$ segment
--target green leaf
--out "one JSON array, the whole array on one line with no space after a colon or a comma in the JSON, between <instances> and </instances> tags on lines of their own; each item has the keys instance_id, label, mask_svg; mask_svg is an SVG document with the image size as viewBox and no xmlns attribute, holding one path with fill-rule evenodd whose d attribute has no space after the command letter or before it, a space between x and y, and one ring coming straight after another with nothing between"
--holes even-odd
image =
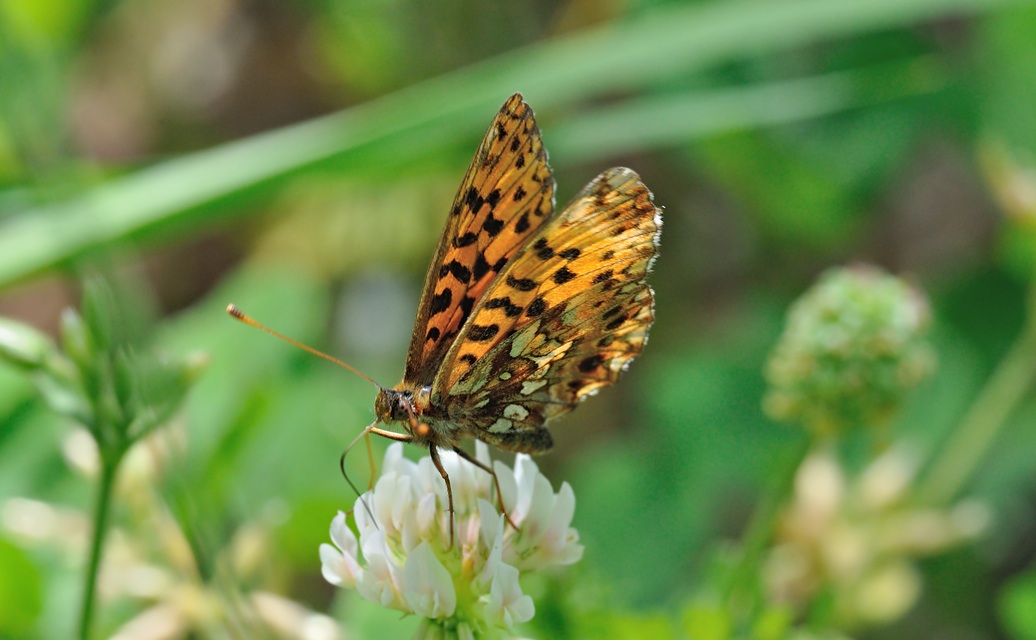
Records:
<instances>
[{"instance_id":1,"label":"green leaf","mask_svg":"<svg viewBox=\"0 0 1036 640\"><path fill-rule=\"evenodd\" d=\"M346 164L355 170L372 166L388 172L465 137L475 137L505 96L520 88L540 110L610 94L640 90L726 62L770 54L817 41L908 25L945 16L988 12L1021 4L1025 0L847 0L801 0L778 2L760 1L665 6L646 12L635 20L588 29L510 53L407 88L344 111L171 160L85 191L80 197L25 210L7 222L0 238L0 284L6 284L80 257L97 247L171 228L213 224L213 204L227 204L231 198L280 184L299 171Z\"/></svg>"},{"instance_id":2,"label":"green leaf","mask_svg":"<svg viewBox=\"0 0 1036 640\"><path fill-rule=\"evenodd\" d=\"M719 606L698 602L689 607L683 614L683 625L687 636L696 640L726 640L732 637L732 624L728 613Z\"/></svg>"},{"instance_id":3,"label":"green leaf","mask_svg":"<svg viewBox=\"0 0 1036 640\"><path fill-rule=\"evenodd\" d=\"M999 606L1000 617L1005 627L1015 640L1036 640L1036 572L1030 572L1010 582L1000 595Z\"/></svg>"},{"instance_id":4,"label":"green leaf","mask_svg":"<svg viewBox=\"0 0 1036 640\"><path fill-rule=\"evenodd\" d=\"M0 538L0 604L0 637L17 637L29 631L33 626L42 609L42 599L40 577L36 568L25 553L11 542Z\"/></svg>"}]
</instances>

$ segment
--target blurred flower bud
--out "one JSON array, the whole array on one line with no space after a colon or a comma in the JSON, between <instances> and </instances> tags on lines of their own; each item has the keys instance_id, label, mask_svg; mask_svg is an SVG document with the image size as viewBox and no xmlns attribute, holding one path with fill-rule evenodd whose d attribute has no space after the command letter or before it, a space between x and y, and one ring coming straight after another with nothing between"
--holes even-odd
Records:
<instances>
[{"instance_id":1,"label":"blurred flower bud","mask_svg":"<svg viewBox=\"0 0 1036 640\"><path fill-rule=\"evenodd\" d=\"M855 426L873 426L889 418L900 405L906 393L928 376L934 369L934 354L924 337L930 321L928 305L922 294L902 280L869 265L834 269L822 274L818 282L791 307L785 329L767 364L766 375L770 387L763 402L765 411L775 419L800 423L815 433L836 433Z\"/></svg>"},{"instance_id":2,"label":"blurred flower bud","mask_svg":"<svg viewBox=\"0 0 1036 640\"><path fill-rule=\"evenodd\" d=\"M60 333L62 350L81 368L88 367L95 353L95 346L88 328L81 315L75 309L67 308L62 311L60 322Z\"/></svg>"},{"instance_id":3,"label":"blurred flower bud","mask_svg":"<svg viewBox=\"0 0 1036 640\"><path fill-rule=\"evenodd\" d=\"M42 367L55 350L55 346L46 335L27 325L4 318L0 318L0 358L18 367L26 369L34 369Z\"/></svg>"},{"instance_id":4,"label":"blurred flower bud","mask_svg":"<svg viewBox=\"0 0 1036 640\"><path fill-rule=\"evenodd\" d=\"M811 453L801 464L796 475L793 495L780 517L775 542L762 566L763 581L770 602L806 612L822 599L842 629L888 623L901 617L918 601L923 585L916 561L920 558L936 555L974 541L987 529L990 518L988 506L974 501L963 502L944 509L917 506L908 495L919 465L916 457L903 449L892 448L851 477L844 471L832 447L824 447Z\"/></svg>"}]
</instances>

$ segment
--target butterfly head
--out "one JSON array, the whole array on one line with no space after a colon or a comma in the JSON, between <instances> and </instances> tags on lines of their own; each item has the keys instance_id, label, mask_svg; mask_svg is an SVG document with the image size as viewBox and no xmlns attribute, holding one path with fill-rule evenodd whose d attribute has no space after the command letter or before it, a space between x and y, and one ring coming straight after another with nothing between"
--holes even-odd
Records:
<instances>
[{"instance_id":1,"label":"butterfly head","mask_svg":"<svg viewBox=\"0 0 1036 640\"><path fill-rule=\"evenodd\" d=\"M400 384L391 389L379 388L375 401L375 411L378 421L386 423L402 423L408 432L413 436L422 438L428 434L429 430L428 425L420 420L422 414L428 406L428 401L430 394L430 387L412 388Z\"/></svg>"}]
</instances>

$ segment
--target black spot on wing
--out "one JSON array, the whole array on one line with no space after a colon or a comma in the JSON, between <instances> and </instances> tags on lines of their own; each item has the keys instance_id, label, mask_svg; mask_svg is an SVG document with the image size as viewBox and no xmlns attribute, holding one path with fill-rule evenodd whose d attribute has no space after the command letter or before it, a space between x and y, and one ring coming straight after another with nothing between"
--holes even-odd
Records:
<instances>
[{"instance_id":1,"label":"black spot on wing","mask_svg":"<svg viewBox=\"0 0 1036 640\"><path fill-rule=\"evenodd\" d=\"M433 342L438 340L441 334L440 330L435 327L431 327L428 331L425 338L426 342L429 341L433 341Z\"/></svg>"},{"instance_id":2,"label":"black spot on wing","mask_svg":"<svg viewBox=\"0 0 1036 640\"><path fill-rule=\"evenodd\" d=\"M487 325L477 325L477 324L470 327L467 334L467 338L476 342L481 342L491 340L499 331L499 326L495 324Z\"/></svg>"},{"instance_id":3,"label":"black spot on wing","mask_svg":"<svg viewBox=\"0 0 1036 640\"><path fill-rule=\"evenodd\" d=\"M467 284L470 280L471 276L471 271L465 266L456 260L451 261L440 268L439 275L440 279L451 273L459 282Z\"/></svg>"},{"instance_id":4,"label":"black spot on wing","mask_svg":"<svg viewBox=\"0 0 1036 640\"><path fill-rule=\"evenodd\" d=\"M465 201L470 210L476 212L482 207L485 202L475 187L469 187L469 189L465 196Z\"/></svg>"},{"instance_id":5,"label":"black spot on wing","mask_svg":"<svg viewBox=\"0 0 1036 640\"><path fill-rule=\"evenodd\" d=\"M531 303L529 305L526 310L526 315L529 317L537 317L545 311L547 306L545 301L542 297L538 297Z\"/></svg>"},{"instance_id":6,"label":"black spot on wing","mask_svg":"<svg viewBox=\"0 0 1036 640\"><path fill-rule=\"evenodd\" d=\"M592 284L599 284L607 281L611 279L613 275L613 271L609 269L601 272L596 275L592 280Z\"/></svg>"},{"instance_id":7,"label":"black spot on wing","mask_svg":"<svg viewBox=\"0 0 1036 640\"><path fill-rule=\"evenodd\" d=\"M497 236L504 227L504 221L496 218L490 214L483 225L483 230L491 237ZM498 190L493 192L499 196Z\"/></svg>"},{"instance_id":8,"label":"black spot on wing","mask_svg":"<svg viewBox=\"0 0 1036 640\"><path fill-rule=\"evenodd\" d=\"M571 271L566 267L563 267L553 274L552 279L556 284L560 285L570 281L576 277L575 273Z\"/></svg>"},{"instance_id":9,"label":"black spot on wing","mask_svg":"<svg viewBox=\"0 0 1036 640\"><path fill-rule=\"evenodd\" d=\"M513 199L515 202L519 202L524 199L527 193L520 184L515 190L513 195ZM523 217L527 220L526 214L523 214Z\"/></svg>"},{"instance_id":10,"label":"black spot on wing","mask_svg":"<svg viewBox=\"0 0 1036 640\"><path fill-rule=\"evenodd\" d=\"M578 248L572 247L560 252L558 255L567 260L574 260L580 256L581 252Z\"/></svg>"},{"instance_id":11,"label":"black spot on wing","mask_svg":"<svg viewBox=\"0 0 1036 640\"><path fill-rule=\"evenodd\" d=\"M519 218L515 226L515 231L520 234L523 233L529 229L530 225L528 216L528 212L524 212Z\"/></svg>"},{"instance_id":12,"label":"black spot on wing","mask_svg":"<svg viewBox=\"0 0 1036 640\"><path fill-rule=\"evenodd\" d=\"M507 317L516 317L521 314L523 308L517 305L513 304L509 297L504 297L489 299L484 306L488 309L502 309Z\"/></svg>"},{"instance_id":13,"label":"black spot on wing","mask_svg":"<svg viewBox=\"0 0 1036 640\"><path fill-rule=\"evenodd\" d=\"M602 356L598 353L579 362L578 367L579 370L584 373L590 373L594 371L602 364L603 360Z\"/></svg>"},{"instance_id":14,"label":"black spot on wing","mask_svg":"<svg viewBox=\"0 0 1036 640\"><path fill-rule=\"evenodd\" d=\"M533 246L537 253L536 254L540 260L547 260L553 257L555 253L553 249L549 247L545 238L540 238Z\"/></svg>"},{"instance_id":15,"label":"black spot on wing","mask_svg":"<svg viewBox=\"0 0 1036 640\"><path fill-rule=\"evenodd\" d=\"M470 296L465 296L460 305L462 313L459 326L463 326L469 316L476 299Z\"/></svg>"},{"instance_id":16,"label":"black spot on wing","mask_svg":"<svg viewBox=\"0 0 1036 640\"><path fill-rule=\"evenodd\" d=\"M478 237L476 233L472 232L468 232L454 239L453 244L454 247L459 248L465 247L475 243Z\"/></svg>"},{"instance_id":17,"label":"black spot on wing","mask_svg":"<svg viewBox=\"0 0 1036 640\"><path fill-rule=\"evenodd\" d=\"M508 276L506 282L507 285L519 291L531 291L537 288L537 282L531 279L517 279L512 276Z\"/></svg>"},{"instance_id":18,"label":"black spot on wing","mask_svg":"<svg viewBox=\"0 0 1036 640\"><path fill-rule=\"evenodd\" d=\"M448 309L452 301L452 289L446 288L440 293L433 296L429 309L429 315L433 316Z\"/></svg>"},{"instance_id":19,"label":"black spot on wing","mask_svg":"<svg viewBox=\"0 0 1036 640\"><path fill-rule=\"evenodd\" d=\"M460 356L459 360L466 363L470 365L474 364L477 360L475 356L471 354L464 354Z\"/></svg>"},{"instance_id":20,"label":"black spot on wing","mask_svg":"<svg viewBox=\"0 0 1036 640\"><path fill-rule=\"evenodd\" d=\"M475 264L473 266L473 273L475 281L481 280L484 275L489 271L491 267L485 258L483 253L480 252L477 256Z\"/></svg>"}]
</instances>

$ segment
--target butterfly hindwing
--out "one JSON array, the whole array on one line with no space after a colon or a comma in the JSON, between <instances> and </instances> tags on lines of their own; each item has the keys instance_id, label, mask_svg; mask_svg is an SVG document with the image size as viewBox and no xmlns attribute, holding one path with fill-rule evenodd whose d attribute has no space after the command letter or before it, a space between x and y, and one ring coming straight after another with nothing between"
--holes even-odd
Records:
<instances>
[{"instance_id":1,"label":"butterfly hindwing","mask_svg":"<svg viewBox=\"0 0 1036 640\"><path fill-rule=\"evenodd\" d=\"M612 383L643 347L653 316L653 294L645 279L655 254L662 220L648 190L631 169L617 168L602 173L562 211L546 223L521 247L479 300L445 358L432 388L432 402L448 407L452 420L474 427L474 434L506 448L536 449L500 442L500 434L525 430L536 432L546 420L565 412L598 389Z\"/></svg>"},{"instance_id":2,"label":"butterfly hindwing","mask_svg":"<svg viewBox=\"0 0 1036 640\"><path fill-rule=\"evenodd\" d=\"M533 111L518 93L510 97L495 117L478 149L456 196L435 256L429 267L407 358L404 380L426 384L432 381L453 341L476 304L507 262L553 212L554 183Z\"/></svg>"}]
</instances>

